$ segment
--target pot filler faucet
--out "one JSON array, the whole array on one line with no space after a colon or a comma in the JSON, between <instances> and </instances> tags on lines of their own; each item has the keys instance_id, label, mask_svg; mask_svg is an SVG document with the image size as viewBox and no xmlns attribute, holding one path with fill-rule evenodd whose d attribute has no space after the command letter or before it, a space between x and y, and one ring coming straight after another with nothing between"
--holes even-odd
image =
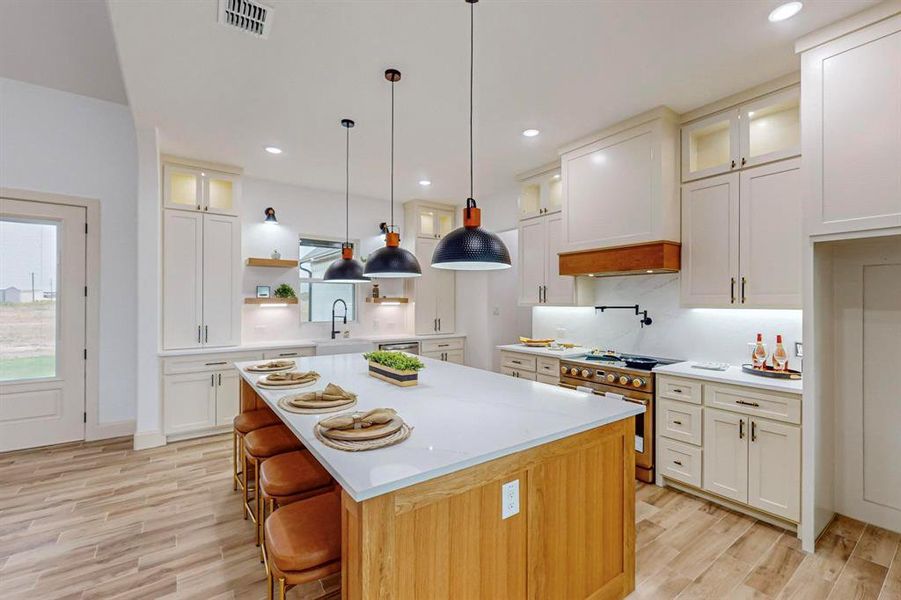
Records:
<instances>
[{"instance_id":1,"label":"pot filler faucet","mask_svg":"<svg viewBox=\"0 0 901 600\"><path fill-rule=\"evenodd\" d=\"M337 304L340 303L344 306L343 322L346 326L347 321L347 317L348 309L346 303L343 299L339 298L333 302L331 313L331 339L336 339L336 334L341 333L335 329L335 319L336 315L335 312Z\"/></svg>"},{"instance_id":2,"label":"pot filler faucet","mask_svg":"<svg viewBox=\"0 0 901 600\"><path fill-rule=\"evenodd\" d=\"M602 306L596 306L594 310L602 312L611 309L619 309L634 310L636 316L641 316L640 322L643 329L647 325L651 325L653 321L648 315L648 310L641 311L639 305L621 306L612 306L604 305Z\"/></svg>"}]
</instances>

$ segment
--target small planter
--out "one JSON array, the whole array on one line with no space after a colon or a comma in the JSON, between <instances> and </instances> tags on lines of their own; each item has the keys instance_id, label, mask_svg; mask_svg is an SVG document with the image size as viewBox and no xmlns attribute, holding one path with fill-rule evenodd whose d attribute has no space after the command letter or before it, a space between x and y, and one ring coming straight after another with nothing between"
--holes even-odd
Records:
<instances>
[{"instance_id":1,"label":"small planter","mask_svg":"<svg viewBox=\"0 0 901 600\"><path fill-rule=\"evenodd\" d=\"M418 371L414 370L397 370L375 362L371 360L368 363L368 375L399 386L414 386L418 384Z\"/></svg>"}]
</instances>

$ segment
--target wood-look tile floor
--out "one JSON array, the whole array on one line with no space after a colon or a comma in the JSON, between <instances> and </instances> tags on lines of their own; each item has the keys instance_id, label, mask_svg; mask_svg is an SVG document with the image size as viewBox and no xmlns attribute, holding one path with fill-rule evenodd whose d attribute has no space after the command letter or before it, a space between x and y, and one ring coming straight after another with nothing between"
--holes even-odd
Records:
<instances>
[{"instance_id":1,"label":"wood-look tile floor","mask_svg":"<svg viewBox=\"0 0 901 600\"><path fill-rule=\"evenodd\" d=\"M137 599L265 599L265 575L255 546L253 525L242 518L239 496L230 489L230 436L216 436L138 452L131 450L131 439L71 444L0 455L0 599ZM791 534L679 492L640 484L637 493L637 588L630 598L807 598L896 600L901 598L901 552L898 535L846 518L838 518L821 538L816 554L805 555ZM339 597L337 576L290 592L289 598Z\"/></svg>"}]
</instances>

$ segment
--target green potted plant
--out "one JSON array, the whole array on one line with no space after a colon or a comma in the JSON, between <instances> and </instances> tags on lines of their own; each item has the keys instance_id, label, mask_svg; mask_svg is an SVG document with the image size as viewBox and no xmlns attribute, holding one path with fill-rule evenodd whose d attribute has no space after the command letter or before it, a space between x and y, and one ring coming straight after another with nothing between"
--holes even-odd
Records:
<instances>
[{"instance_id":1,"label":"green potted plant","mask_svg":"<svg viewBox=\"0 0 901 600\"><path fill-rule=\"evenodd\" d=\"M274 296L278 298L296 298L296 294L294 290L291 286L286 283L283 283L276 288L274 292Z\"/></svg>"},{"instance_id":2,"label":"green potted plant","mask_svg":"<svg viewBox=\"0 0 901 600\"><path fill-rule=\"evenodd\" d=\"M424 368L424 364L415 356L397 351L374 351L363 355L369 364L368 375L399 386L413 386L418 384L418 371Z\"/></svg>"}]
</instances>

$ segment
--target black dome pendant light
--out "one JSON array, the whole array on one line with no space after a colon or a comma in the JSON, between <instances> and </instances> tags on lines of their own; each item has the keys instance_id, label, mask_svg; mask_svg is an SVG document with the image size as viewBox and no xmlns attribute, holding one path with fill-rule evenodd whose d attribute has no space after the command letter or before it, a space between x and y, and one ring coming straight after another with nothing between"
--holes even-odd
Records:
<instances>
[{"instance_id":1,"label":"black dome pendant light","mask_svg":"<svg viewBox=\"0 0 901 600\"><path fill-rule=\"evenodd\" d=\"M474 53L474 4L479 0L465 0L471 6L470 25L470 117L469 123L470 145L470 192L464 211L464 227L456 229L440 240L433 253L431 265L435 268L454 270L495 270L511 268L511 258L508 250L499 236L480 227L480 211L473 197L473 77Z\"/></svg>"},{"instance_id":2,"label":"black dome pendant light","mask_svg":"<svg viewBox=\"0 0 901 600\"><path fill-rule=\"evenodd\" d=\"M355 124L352 119L341 119L341 126L346 129L346 144L345 199L346 203L345 226L345 241L342 245L342 257L334 261L326 270L323 277L325 281L336 283L365 283L369 281L363 274L363 265L353 258L353 246L349 241L349 131Z\"/></svg>"},{"instance_id":3,"label":"black dome pendant light","mask_svg":"<svg viewBox=\"0 0 901 600\"><path fill-rule=\"evenodd\" d=\"M372 278L408 278L421 276L421 268L415 256L409 251L400 247L400 236L394 224L394 84L401 79L401 73L397 70L392 68L385 71L385 77L391 84L391 171L390 206L391 221L386 234L386 246L377 250L371 254L365 264L364 276Z\"/></svg>"}]
</instances>

